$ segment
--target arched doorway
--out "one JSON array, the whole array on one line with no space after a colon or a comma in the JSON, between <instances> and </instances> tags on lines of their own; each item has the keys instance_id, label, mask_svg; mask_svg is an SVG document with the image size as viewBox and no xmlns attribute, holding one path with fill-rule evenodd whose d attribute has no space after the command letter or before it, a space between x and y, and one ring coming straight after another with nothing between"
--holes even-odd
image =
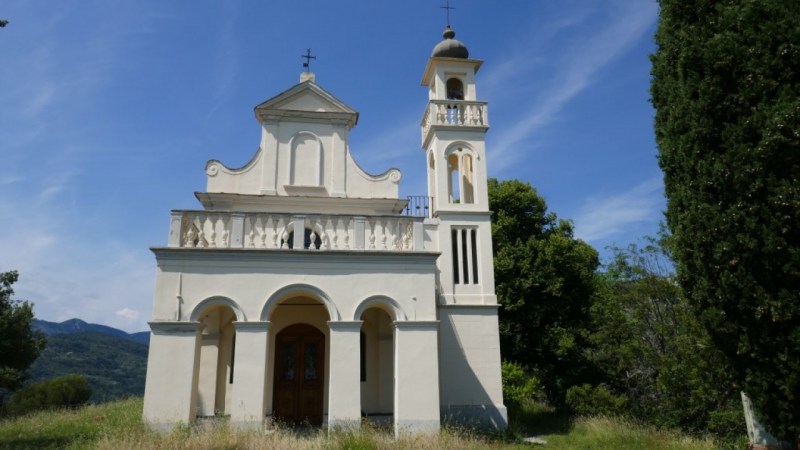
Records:
<instances>
[{"instance_id":1,"label":"arched doorway","mask_svg":"<svg viewBox=\"0 0 800 450\"><path fill-rule=\"evenodd\" d=\"M305 324L295 324L284 329L275 337L275 360L273 378L273 417L281 422L290 424L305 423L316 425L322 425L324 395L325 335L313 326Z\"/></svg>"}]
</instances>

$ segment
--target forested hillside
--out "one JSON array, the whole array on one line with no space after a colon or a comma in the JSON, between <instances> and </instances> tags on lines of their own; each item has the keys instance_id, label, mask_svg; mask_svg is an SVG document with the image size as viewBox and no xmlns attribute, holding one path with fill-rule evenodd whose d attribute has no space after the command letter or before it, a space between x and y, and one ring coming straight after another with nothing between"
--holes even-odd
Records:
<instances>
[{"instance_id":1,"label":"forested hillside","mask_svg":"<svg viewBox=\"0 0 800 450\"><path fill-rule=\"evenodd\" d=\"M141 341L140 333L131 336L120 330L99 325L90 324L77 320L73 320L58 324L36 320L34 327L41 329L47 336L47 345L31 368L30 381L34 382L68 374L84 374L93 388L92 401L100 402L132 396L143 396L147 361L148 344ZM74 333L66 330L80 330ZM66 324L60 328L56 326Z\"/></svg>"}]
</instances>

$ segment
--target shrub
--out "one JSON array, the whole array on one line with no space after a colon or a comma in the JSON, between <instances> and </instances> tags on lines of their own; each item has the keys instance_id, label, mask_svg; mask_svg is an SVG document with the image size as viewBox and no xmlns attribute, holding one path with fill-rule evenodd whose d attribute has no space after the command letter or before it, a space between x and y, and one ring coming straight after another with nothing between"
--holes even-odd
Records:
<instances>
[{"instance_id":1,"label":"shrub","mask_svg":"<svg viewBox=\"0 0 800 450\"><path fill-rule=\"evenodd\" d=\"M568 389L566 399L567 405L575 412L580 415L599 415L612 416L623 415L627 408L627 399L623 396L614 394L602 385L594 386L587 384L579 386L574 386Z\"/></svg>"},{"instance_id":2,"label":"shrub","mask_svg":"<svg viewBox=\"0 0 800 450\"><path fill-rule=\"evenodd\" d=\"M91 395L92 391L85 376L73 374L59 377L29 385L14 393L8 403L8 412L12 415L20 415L39 410L66 408L74 408L87 403Z\"/></svg>"},{"instance_id":3,"label":"shrub","mask_svg":"<svg viewBox=\"0 0 800 450\"><path fill-rule=\"evenodd\" d=\"M522 404L526 401L535 398L541 394L541 386L538 379L534 376L528 375L521 365L503 360L502 365L502 384L504 401L507 406L518 406Z\"/></svg>"}]
</instances>

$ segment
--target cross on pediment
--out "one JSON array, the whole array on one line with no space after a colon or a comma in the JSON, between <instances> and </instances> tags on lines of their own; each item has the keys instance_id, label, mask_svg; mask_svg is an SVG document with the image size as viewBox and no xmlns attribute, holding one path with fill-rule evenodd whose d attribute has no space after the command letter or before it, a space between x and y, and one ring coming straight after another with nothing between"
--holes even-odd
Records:
<instances>
[{"instance_id":1,"label":"cross on pediment","mask_svg":"<svg viewBox=\"0 0 800 450\"><path fill-rule=\"evenodd\" d=\"M310 48L308 48L306 54L302 55L301 54L301 58L306 60L303 64L303 68L306 69L306 72L310 72L310 62L312 59L316 59L316 56L312 56Z\"/></svg>"}]
</instances>

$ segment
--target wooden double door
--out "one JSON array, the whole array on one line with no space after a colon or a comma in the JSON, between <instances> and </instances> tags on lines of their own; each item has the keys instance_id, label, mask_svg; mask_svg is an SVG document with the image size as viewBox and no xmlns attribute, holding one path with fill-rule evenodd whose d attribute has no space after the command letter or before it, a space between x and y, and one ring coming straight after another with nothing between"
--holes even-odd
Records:
<instances>
[{"instance_id":1,"label":"wooden double door","mask_svg":"<svg viewBox=\"0 0 800 450\"><path fill-rule=\"evenodd\" d=\"M295 424L307 423L313 425L322 425L323 411L325 344L325 335L314 327L306 324L296 324L283 329L276 337L274 373L273 410L275 418L284 423Z\"/></svg>"}]
</instances>

